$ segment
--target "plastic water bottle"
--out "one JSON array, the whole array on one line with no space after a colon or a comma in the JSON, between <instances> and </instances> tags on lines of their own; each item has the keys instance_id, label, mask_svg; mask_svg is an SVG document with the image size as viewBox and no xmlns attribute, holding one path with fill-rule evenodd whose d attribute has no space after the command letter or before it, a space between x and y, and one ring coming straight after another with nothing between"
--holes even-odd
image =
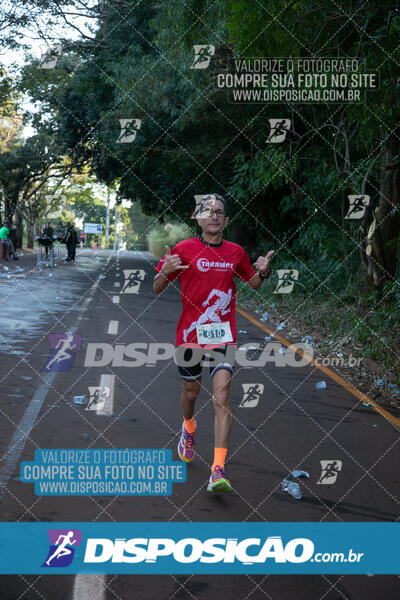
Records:
<instances>
[{"instance_id":1,"label":"plastic water bottle","mask_svg":"<svg viewBox=\"0 0 400 600\"><path fill-rule=\"evenodd\" d=\"M300 484L296 482L291 481L287 479L284 479L282 483L282 491L286 492L290 495L295 499L301 499L302 497L302 493L301 491Z\"/></svg>"}]
</instances>

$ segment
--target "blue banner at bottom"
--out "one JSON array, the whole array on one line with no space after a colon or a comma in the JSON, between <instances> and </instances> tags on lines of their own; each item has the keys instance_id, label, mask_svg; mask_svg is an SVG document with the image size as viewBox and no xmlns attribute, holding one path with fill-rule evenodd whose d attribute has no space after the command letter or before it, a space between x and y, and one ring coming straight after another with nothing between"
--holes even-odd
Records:
<instances>
[{"instance_id":1,"label":"blue banner at bottom","mask_svg":"<svg viewBox=\"0 0 400 600\"><path fill-rule=\"evenodd\" d=\"M400 574L400 523L327 523L201 522L167 523L127 522L120 523L100 522L0 523L0 574L69 574L90 573L113 574L270 574Z\"/></svg>"}]
</instances>

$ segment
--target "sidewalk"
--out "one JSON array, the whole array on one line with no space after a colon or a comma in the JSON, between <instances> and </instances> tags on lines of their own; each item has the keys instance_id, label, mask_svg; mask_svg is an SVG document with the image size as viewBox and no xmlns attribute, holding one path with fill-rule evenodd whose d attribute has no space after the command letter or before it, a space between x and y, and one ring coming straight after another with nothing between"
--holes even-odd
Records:
<instances>
[{"instance_id":1,"label":"sidewalk","mask_svg":"<svg viewBox=\"0 0 400 600\"><path fill-rule=\"evenodd\" d=\"M18 260L9 259L9 260L0 259L0 284L8 281L12 279L25 279L31 272L45 268L50 268L48 260L45 260L45 255L43 249L40 266L37 263L38 248L36 246L34 249L26 248L18 249L17 254ZM61 264L66 257L67 254L65 245L59 245L60 251L60 258L55 258L55 264ZM57 246L55 246L55 256L57 256Z\"/></svg>"}]
</instances>

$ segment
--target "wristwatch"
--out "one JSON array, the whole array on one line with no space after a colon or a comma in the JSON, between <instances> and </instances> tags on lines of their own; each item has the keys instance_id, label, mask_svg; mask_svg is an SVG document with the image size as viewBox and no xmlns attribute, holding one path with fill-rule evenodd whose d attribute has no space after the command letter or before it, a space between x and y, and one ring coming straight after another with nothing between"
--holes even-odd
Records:
<instances>
[{"instance_id":1,"label":"wristwatch","mask_svg":"<svg viewBox=\"0 0 400 600\"><path fill-rule=\"evenodd\" d=\"M262 281L266 279L270 276L270 270L269 270L267 275L265 276L262 275L259 271L257 272L259 276Z\"/></svg>"}]
</instances>

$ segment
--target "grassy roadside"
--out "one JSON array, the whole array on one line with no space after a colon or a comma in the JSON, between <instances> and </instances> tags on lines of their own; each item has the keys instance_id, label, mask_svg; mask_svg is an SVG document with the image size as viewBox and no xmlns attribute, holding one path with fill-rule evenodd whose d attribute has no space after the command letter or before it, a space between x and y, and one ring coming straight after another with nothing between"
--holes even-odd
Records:
<instances>
[{"instance_id":1,"label":"grassy roadside","mask_svg":"<svg viewBox=\"0 0 400 600\"><path fill-rule=\"evenodd\" d=\"M260 319L264 312L269 313L265 325L274 331L279 323L286 323L280 333L292 343L301 342L305 336L311 336L310 341L314 350L314 357L340 375L372 399L378 402L396 416L400 416L400 393L396 392L400 385L400 365L398 348L400 344L400 303L398 295L399 281L392 283L392 289L386 288L383 301L379 301L375 295L371 294L360 302L347 293L341 295L335 294L322 298L314 293L308 294L296 285L291 293L274 293L278 282L277 276L273 274L258 290L253 290L241 282L237 282L237 304ZM322 374L321 378L329 385L329 381Z\"/></svg>"}]
</instances>

